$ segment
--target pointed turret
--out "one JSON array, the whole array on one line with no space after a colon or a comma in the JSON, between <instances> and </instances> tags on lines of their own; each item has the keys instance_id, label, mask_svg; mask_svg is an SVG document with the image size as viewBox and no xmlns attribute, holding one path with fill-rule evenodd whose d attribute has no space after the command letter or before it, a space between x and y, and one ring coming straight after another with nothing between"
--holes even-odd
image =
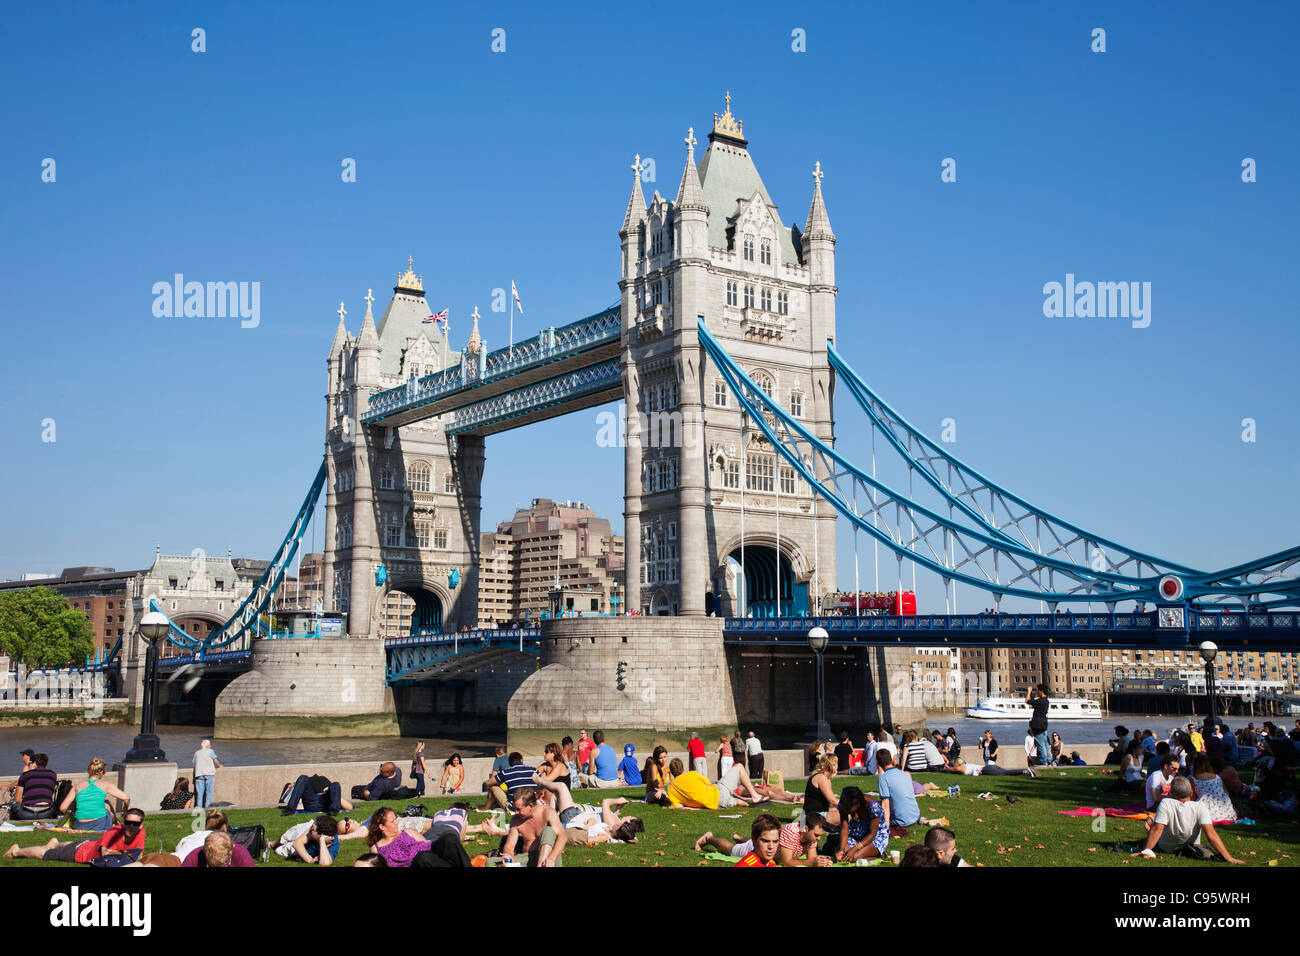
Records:
<instances>
[{"instance_id":1,"label":"pointed turret","mask_svg":"<svg viewBox=\"0 0 1300 956\"><path fill-rule=\"evenodd\" d=\"M348 338L344 320L346 313L346 309L341 301L338 309L339 321L338 326L329 355L330 360L337 358L341 353Z\"/></svg>"},{"instance_id":2,"label":"pointed turret","mask_svg":"<svg viewBox=\"0 0 1300 956\"><path fill-rule=\"evenodd\" d=\"M476 354L482 349L482 344L478 324L479 314L476 306L472 314L473 325L470 338L467 345L466 352Z\"/></svg>"},{"instance_id":3,"label":"pointed turret","mask_svg":"<svg viewBox=\"0 0 1300 956\"><path fill-rule=\"evenodd\" d=\"M379 341L372 311L373 295L373 290L369 288L365 299L367 303L366 310L358 339L359 347L364 350L372 349L379 351Z\"/></svg>"},{"instance_id":4,"label":"pointed turret","mask_svg":"<svg viewBox=\"0 0 1300 956\"><path fill-rule=\"evenodd\" d=\"M645 199L641 187L641 172L644 168L640 162L640 157L638 153L631 168L634 172L634 184L620 232L620 236L625 236L635 227L646 220L647 216Z\"/></svg>"},{"instance_id":5,"label":"pointed turret","mask_svg":"<svg viewBox=\"0 0 1300 956\"><path fill-rule=\"evenodd\" d=\"M684 141L687 145L688 155L675 203L678 210L701 210L707 213L708 207L704 199L703 192L694 157L694 147L697 141L692 127L688 129L688 135Z\"/></svg>"},{"instance_id":6,"label":"pointed turret","mask_svg":"<svg viewBox=\"0 0 1300 956\"><path fill-rule=\"evenodd\" d=\"M834 242L835 238L831 228L821 189L821 181L824 175L818 160L812 175L815 181L814 194L802 236L806 243L810 240L829 240Z\"/></svg>"}]
</instances>

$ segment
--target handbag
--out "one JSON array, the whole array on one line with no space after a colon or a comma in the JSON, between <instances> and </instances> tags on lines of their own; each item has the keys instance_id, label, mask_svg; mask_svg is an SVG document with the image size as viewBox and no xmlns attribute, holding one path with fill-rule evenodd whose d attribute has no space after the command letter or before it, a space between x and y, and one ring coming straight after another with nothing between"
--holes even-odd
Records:
<instances>
[{"instance_id":1,"label":"handbag","mask_svg":"<svg viewBox=\"0 0 1300 956\"><path fill-rule=\"evenodd\" d=\"M259 859L266 847L265 829L263 825L258 824L249 826L230 828L228 831L233 843L243 847L255 861Z\"/></svg>"},{"instance_id":2,"label":"handbag","mask_svg":"<svg viewBox=\"0 0 1300 956\"><path fill-rule=\"evenodd\" d=\"M93 866L103 868L112 868L124 866L129 863L138 862L142 851L137 848L126 850L122 852L93 858L89 863Z\"/></svg>"}]
</instances>

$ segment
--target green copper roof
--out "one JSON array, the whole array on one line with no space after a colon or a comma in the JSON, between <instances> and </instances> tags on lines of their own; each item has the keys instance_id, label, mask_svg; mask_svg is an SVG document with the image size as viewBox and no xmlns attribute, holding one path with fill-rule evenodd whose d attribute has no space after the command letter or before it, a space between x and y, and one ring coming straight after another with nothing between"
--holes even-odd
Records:
<instances>
[{"instance_id":1,"label":"green copper roof","mask_svg":"<svg viewBox=\"0 0 1300 956\"><path fill-rule=\"evenodd\" d=\"M742 200L749 200L756 190L767 203L774 205L747 149L724 140L711 143L697 167L705 201L709 207L709 243L711 247L728 249L727 230L737 213L737 205ZM782 261L796 264L799 260L791 238L790 228L781 228L778 232Z\"/></svg>"},{"instance_id":2,"label":"green copper roof","mask_svg":"<svg viewBox=\"0 0 1300 956\"><path fill-rule=\"evenodd\" d=\"M423 295L406 289L398 289L378 322L377 329L381 350L380 374L387 376L400 375L402 358L408 339L416 339L423 336L432 348L438 364L442 361L442 335L436 322L426 324L422 321L430 315L432 311ZM446 358L449 365L459 364L461 353L449 350Z\"/></svg>"}]
</instances>

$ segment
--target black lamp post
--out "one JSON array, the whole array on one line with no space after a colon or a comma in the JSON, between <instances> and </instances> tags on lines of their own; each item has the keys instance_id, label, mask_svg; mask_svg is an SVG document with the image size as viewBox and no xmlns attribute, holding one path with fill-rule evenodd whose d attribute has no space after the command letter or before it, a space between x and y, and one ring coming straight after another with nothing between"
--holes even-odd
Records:
<instances>
[{"instance_id":1,"label":"black lamp post","mask_svg":"<svg viewBox=\"0 0 1300 956\"><path fill-rule=\"evenodd\" d=\"M1215 708L1215 698L1216 694L1214 662L1218 649L1216 644L1207 640L1200 645L1199 652L1205 664L1205 671L1208 702L1207 730L1211 730L1217 723Z\"/></svg>"},{"instance_id":2,"label":"black lamp post","mask_svg":"<svg viewBox=\"0 0 1300 956\"><path fill-rule=\"evenodd\" d=\"M824 699L825 695L824 680L823 653L829 639L828 631L820 627L813 627L808 633L808 642L816 657L815 694L815 720L813 730L814 739L824 741L831 737L831 731L824 717Z\"/></svg>"},{"instance_id":3,"label":"black lamp post","mask_svg":"<svg viewBox=\"0 0 1300 956\"><path fill-rule=\"evenodd\" d=\"M123 763L166 762L166 756L160 746L160 740L155 731L155 707L158 649L158 644L166 635L169 625L167 617L159 611L149 611L141 619L139 627L141 636L148 646L144 678L144 689L141 731L135 738L133 747L125 756Z\"/></svg>"}]
</instances>

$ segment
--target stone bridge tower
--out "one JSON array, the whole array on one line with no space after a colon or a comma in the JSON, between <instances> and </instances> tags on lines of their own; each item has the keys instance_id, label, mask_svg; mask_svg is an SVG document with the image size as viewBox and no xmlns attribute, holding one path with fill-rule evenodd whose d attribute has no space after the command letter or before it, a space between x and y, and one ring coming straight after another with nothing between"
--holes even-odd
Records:
<instances>
[{"instance_id":1,"label":"stone bridge tower","mask_svg":"<svg viewBox=\"0 0 1300 956\"><path fill-rule=\"evenodd\" d=\"M349 636L393 638L410 630L439 631L477 623L478 600L477 567L481 477L485 457L482 437L446 438L441 416L394 428L370 428L358 425L373 392L398 387L462 362L462 354L449 349L447 327L433 322L420 277L409 267L398 279L390 302L376 325L369 292L359 335L349 336L340 304L339 323L328 361L326 461L328 467L324 588L327 602L347 614ZM469 349L486 350L475 325Z\"/></svg>"},{"instance_id":2,"label":"stone bridge tower","mask_svg":"<svg viewBox=\"0 0 1300 956\"><path fill-rule=\"evenodd\" d=\"M812 202L803 228L784 224L757 170L728 95L725 113L715 115L708 148L696 166L694 130L686 135L687 159L676 196L671 202L656 191L647 205L641 188L639 155L633 166L634 184L622 227L622 357L628 421L625 460L626 563L628 606L650 614L770 616L818 611L820 594L835 585L835 515L753 427L744 425L738 402L701 350L697 330L701 321L764 390L826 442L833 442L832 383L824 344L835 336L834 238L822 195L820 163L815 166Z\"/></svg>"}]
</instances>

